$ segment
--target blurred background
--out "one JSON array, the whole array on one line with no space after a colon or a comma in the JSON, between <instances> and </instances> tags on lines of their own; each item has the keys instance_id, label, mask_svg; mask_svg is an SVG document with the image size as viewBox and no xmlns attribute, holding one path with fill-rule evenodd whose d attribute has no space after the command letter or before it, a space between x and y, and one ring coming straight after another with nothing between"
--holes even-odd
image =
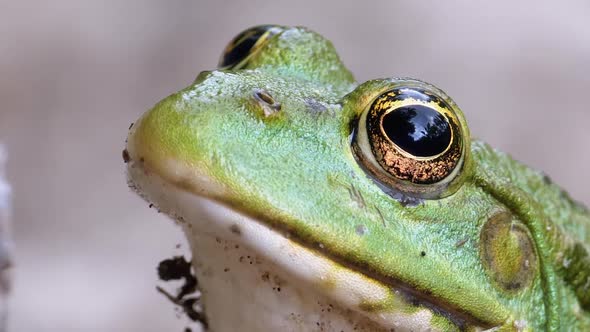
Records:
<instances>
[{"instance_id":1,"label":"blurred background","mask_svg":"<svg viewBox=\"0 0 590 332\"><path fill-rule=\"evenodd\" d=\"M262 23L308 26L330 39L359 81L388 76L411 76L434 83L451 95L467 116L472 133L530 165L543 170L580 201L590 205L590 140L588 99L590 95L590 2L580 0L567 2L497 1L477 5L470 1L419 2L373 1L354 2L332 1L176 1L116 0L0 1L0 140L8 150L8 177L14 188L14 234L16 242L13 290L10 303L9 331L182 331L186 321L176 316L171 304L155 291L157 262L186 249L180 229L154 211L127 189L121 155L128 125L160 99L190 83L201 70L213 69L225 44L243 28Z\"/></svg>"}]
</instances>

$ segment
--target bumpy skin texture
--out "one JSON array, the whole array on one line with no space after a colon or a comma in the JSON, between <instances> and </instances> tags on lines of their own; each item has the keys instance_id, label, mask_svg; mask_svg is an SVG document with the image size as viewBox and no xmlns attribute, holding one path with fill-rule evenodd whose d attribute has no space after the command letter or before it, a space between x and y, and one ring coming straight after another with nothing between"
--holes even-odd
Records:
<instances>
[{"instance_id":1,"label":"bumpy skin texture","mask_svg":"<svg viewBox=\"0 0 590 332\"><path fill-rule=\"evenodd\" d=\"M292 239L380 282L401 285L415 296L416 302L440 312L451 312L486 328L548 330L590 330L590 260L588 256L590 239L590 216L588 210L572 200L546 177L479 141L472 140L455 194L441 199L426 199L410 206L386 193L360 166L351 148L351 138L359 115L379 90L393 81L388 79L356 84L328 41L305 28L290 28L275 36L254 55L242 69L203 72L192 85L165 99L144 115L134 129L137 154L154 171L177 186L199 193L192 179L170 176L169 161L173 160L224 186L223 193L205 194L288 234ZM270 113L254 94L263 90L280 104L280 110ZM389 311L395 303L371 303L366 310Z\"/></svg>"}]
</instances>

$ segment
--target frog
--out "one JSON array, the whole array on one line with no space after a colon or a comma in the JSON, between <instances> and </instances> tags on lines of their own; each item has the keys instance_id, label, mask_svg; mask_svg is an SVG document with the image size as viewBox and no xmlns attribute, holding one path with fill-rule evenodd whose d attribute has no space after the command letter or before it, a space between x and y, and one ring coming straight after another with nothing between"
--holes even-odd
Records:
<instances>
[{"instance_id":1,"label":"frog","mask_svg":"<svg viewBox=\"0 0 590 332\"><path fill-rule=\"evenodd\" d=\"M216 68L200 72L193 83L157 103L130 126L123 154L129 186L159 212L166 214L183 230L191 249L193 269L198 281L201 303L211 331L586 331L590 329L590 212L546 176L471 136L463 112L447 94L432 84L414 78L388 77L357 83L329 40L307 28L263 24L246 29L228 43Z\"/></svg>"}]
</instances>

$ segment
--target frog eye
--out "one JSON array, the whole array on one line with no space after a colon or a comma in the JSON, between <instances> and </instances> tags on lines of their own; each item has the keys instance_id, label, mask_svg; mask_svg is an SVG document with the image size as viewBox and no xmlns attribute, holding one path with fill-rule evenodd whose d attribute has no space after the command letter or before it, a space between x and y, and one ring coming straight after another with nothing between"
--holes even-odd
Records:
<instances>
[{"instance_id":1,"label":"frog eye","mask_svg":"<svg viewBox=\"0 0 590 332\"><path fill-rule=\"evenodd\" d=\"M245 66L249 57L256 52L273 36L285 30L285 27L274 25L260 25L244 30L230 41L226 47L219 61L218 67L224 69L239 69Z\"/></svg>"},{"instance_id":2,"label":"frog eye","mask_svg":"<svg viewBox=\"0 0 590 332\"><path fill-rule=\"evenodd\" d=\"M469 145L468 130L460 110L446 94L434 86L415 80L397 80L384 91L380 92L366 105L359 118L353 142L353 148L360 163L376 180L398 192L410 197L423 198L438 198L450 195L458 188L458 183Z\"/></svg>"}]
</instances>

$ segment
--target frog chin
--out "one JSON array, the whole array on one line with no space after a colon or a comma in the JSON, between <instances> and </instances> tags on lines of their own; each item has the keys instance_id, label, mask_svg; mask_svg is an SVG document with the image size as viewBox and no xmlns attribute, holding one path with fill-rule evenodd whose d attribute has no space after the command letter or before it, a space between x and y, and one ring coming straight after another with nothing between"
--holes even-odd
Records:
<instances>
[{"instance_id":1,"label":"frog chin","mask_svg":"<svg viewBox=\"0 0 590 332\"><path fill-rule=\"evenodd\" d=\"M447 313L421 305L407 296L406 290L379 282L359 272L339 264L318 252L301 244L263 223L208 197L218 197L224 190L204 176L195 176L194 171L182 170L182 166L169 161L165 168L172 171L164 175L157 174L143 159L137 162L131 157L127 165L129 185L160 211L170 216L182 227L191 246L193 265L199 284L206 315L213 330L222 331L344 331L350 330L367 331L431 331L446 330L460 320L462 327L474 330L483 330ZM170 177L180 176L186 179L187 173L192 173L193 184L197 184L200 190L189 190Z\"/></svg>"}]
</instances>

